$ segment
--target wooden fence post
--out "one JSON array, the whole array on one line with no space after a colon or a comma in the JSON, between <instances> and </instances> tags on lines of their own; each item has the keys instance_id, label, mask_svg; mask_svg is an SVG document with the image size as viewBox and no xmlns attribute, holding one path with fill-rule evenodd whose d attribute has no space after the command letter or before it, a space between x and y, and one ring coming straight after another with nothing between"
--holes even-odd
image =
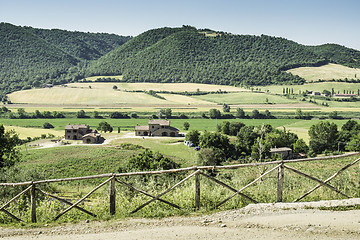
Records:
<instances>
[{"instance_id":1,"label":"wooden fence post","mask_svg":"<svg viewBox=\"0 0 360 240\"><path fill-rule=\"evenodd\" d=\"M195 176L195 210L198 210L200 206L200 175L198 172Z\"/></svg>"},{"instance_id":2,"label":"wooden fence post","mask_svg":"<svg viewBox=\"0 0 360 240\"><path fill-rule=\"evenodd\" d=\"M277 192L277 202L282 202L283 200L283 191L284 175L284 164L282 163L280 167L278 169L278 175Z\"/></svg>"},{"instance_id":3,"label":"wooden fence post","mask_svg":"<svg viewBox=\"0 0 360 240\"><path fill-rule=\"evenodd\" d=\"M31 221L32 223L36 223L37 222L36 215L36 199L35 184L32 183L30 190L30 195L31 211Z\"/></svg>"},{"instance_id":4,"label":"wooden fence post","mask_svg":"<svg viewBox=\"0 0 360 240\"><path fill-rule=\"evenodd\" d=\"M359 173L358 180L358 184L359 198L360 196L360 161L359 164Z\"/></svg>"},{"instance_id":5,"label":"wooden fence post","mask_svg":"<svg viewBox=\"0 0 360 240\"><path fill-rule=\"evenodd\" d=\"M110 181L110 214L113 215L115 214L116 210L116 195L115 180L115 176L113 176Z\"/></svg>"}]
</instances>

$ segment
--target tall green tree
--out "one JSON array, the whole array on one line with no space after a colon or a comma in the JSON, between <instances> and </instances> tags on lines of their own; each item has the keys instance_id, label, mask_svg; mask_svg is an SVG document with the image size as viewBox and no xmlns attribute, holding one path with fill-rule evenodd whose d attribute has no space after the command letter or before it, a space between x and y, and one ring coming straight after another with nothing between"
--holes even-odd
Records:
<instances>
[{"instance_id":1,"label":"tall green tree","mask_svg":"<svg viewBox=\"0 0 360 240\"><path fill-rule=\"evenodd\" d=\"M15 132L11 130L9 131L5 131L4 125L0 125L0 170L7 167L13 166L16 162L20 160L21 155L18 149L17 150L17 145L21 143L20 138L19 140L18 136Z\"/></svg>"},{"instance_id":2,"label":"tall green tree","mask_svg":"<svg viewBox=\"0 0 360 240\"><path fill-rule=\"evenodd\" d=\"M329 121L320 121L320 122L311 126L308 132L308 133L310 137L309 146L311 150L315 153L321 153L326 150L331 151L337 150L338 138L339 133L337 127L338 126L334 123L330 123Z\"/></svg>"}]
</instances>

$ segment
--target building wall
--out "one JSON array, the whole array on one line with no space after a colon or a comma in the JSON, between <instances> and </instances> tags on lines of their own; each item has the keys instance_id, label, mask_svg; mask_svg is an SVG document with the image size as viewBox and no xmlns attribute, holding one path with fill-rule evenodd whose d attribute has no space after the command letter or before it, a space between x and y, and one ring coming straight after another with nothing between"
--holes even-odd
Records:
<instances>
[{"instance_id":1,"label":"building wall","mask_svg":"<svg viewBox=\"0 0 360 240\"><path fill-rule=\"evenodd\" d=\"M81 128L79 129L65 129L65 139L70 140L81 140L83 136L90 132L88 128Z\"/></svg>"}]
</instances>

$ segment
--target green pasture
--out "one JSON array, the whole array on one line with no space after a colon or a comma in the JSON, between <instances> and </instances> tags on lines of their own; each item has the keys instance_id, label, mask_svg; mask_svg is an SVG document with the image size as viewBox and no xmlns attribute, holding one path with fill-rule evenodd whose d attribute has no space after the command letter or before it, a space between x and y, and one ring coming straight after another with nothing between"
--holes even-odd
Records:
<instances>
[{"instance_id":1,"label":"green pasture","mask_svg":"<svg viewBox=\"0 0 360 240\"><path fill-rule=\"evenodd\" d=\"M21 173L34 173L39 179L90 175L102 173L111 173L116 171L121 161L137 151L111 148L77 147L47 149L31 151L24 162L20 163ZM130 190L124 186L116 183L117 198L116 213L113 217L109 215L108 201L109 188L106 186L100 189L88 198L89 202L84 202L83 207L96 214L96 219L74 209L56 221L61 223L66 222L83 221L87 219L91 221L110 219L120 219L128 217L160 217L178 215L188 215L194 213L194 197L195 181L191 179L161 198L180 206L181 210L176 209L157 201L147 206L135 214L130 215L130 212L150 199L139 193ZM320 160L312 162L290 163L288 165L313 176L318 179L325 179L332 175L343 167L355 160L358 156L330 160ZM184 178L187 174L173 174L143 178L139 176L122 178L122 180L131 184L147 192L157 195ZM71 182L64 182L38 186L59 196L66 196L76 201L105 179ZM228 170L220 170L215 173L217 179L235 188L239 189L255 179L264 172L264 167L258 166ZM208 213L217 203L234 193L229 190L203 177L200 177L201 191L200 213ZM257 183L245 190L244 194L250 196L260 203L267 203L276 202L277 180L278 171L274 171ZM317 183L285 169L283 202L291 202L316 185ZM331 181L331 185L343 192L353 197L358 197L358 166L353 166ZM50 202L45 199L37 204L38 222L52 225L52 218L67 207L55 201ZM342 195L323 187L321 187L306 197L301 201L317 201L322 200L345 199ZM20 197L20 204L12 204L6 209L26 221L25 225L30 224L30 208L21 206L28 206L29 202L22 202ZM214 211L242 208L251 202L240 196L236 196ZM5 213L0 213L0 223L8 225L14 222ZM27 180L32 180L30 175L23 178ZM4 204L7 199L1 199L0 203Z\"/></svg>"},{"instance_id":2,"label":"green pasture","mask_svg":"<svg viewBox=\"0 0 360 240\"><path fill-rule=\"evenodd\" d=\"M323 90L327 90L331 92L332 87L337 94L338 90L342 94L344 90L347 91L355 91L355 94L357 94L357 90L360 89L360 83L356 83L336 82L317 82L315 83L306 83L302 85L277 85L263 86L261 89L267 91L268 89L270 93L283 95L283 89L286 88L293 89L294 93L294 94L298 94L300 89L302 93L303 92L307 90L310 91L317 91L322 92Z\"/></svg>"},{"instance_id":3,"label":"green pasture","mask_svg":"<svg viewBox=\"0 0 360 240\"><path fill-rule=\"evenodd\" d=\"M62 136L66 125L69 124L87 124L92 128L96 128L100 122L105 121L109 123L114 129L116 133L119 126L121 131L134 127L138 124L141 125L148 125L148 119L91 119L93 118L85 119L79 119L75 118L73 119L0 119L0 123L6 126L10 129L15 127L24 138L28 136L27 133L37 130L42 133L50 133L54 131L54 133L61 133L60 136ZM171 125L183 131L183 123L186 121L190 123L190 130L195 129L201 131L215 131L217 124L219 124L223 121L237 121L242 122L247 125L252 125L257 126L263 124L270 124L274 127L286 126L291 123L305 120L291 119L231 119L227 120L221 119L170 119ZM53 131L41 128L45 122L50 122L54 127Z\"/></svg>"},{"instance_id":4,"label":"green pasture","mask_svg":"<svg viewBox=\"0 0 360 240\"><path fill-rule=\"evenodd\" d=\"M346 79L344 78L353 79L360 79L360 69L352 68L337 64L333 64L331 63L326 65L318 67L302 67L288 70L287 72L289 72L295 75L302 77L308 81L328 80L337 79Z\"/></svg>"},{"instance_id":5,"label":"green pasture","mask_svg":"<svg viewBox=\"0 0 360 240\"><path fill-rule=\"evenodd\" d=\"M89 146L71 146L48 148L28 150L23 152L23 159L17 166L21 168L34 169L43 173L45 178L55 178L83 176L107 173L118 172L121 162L137 151L133 150L123 150L115 148L93 145Z\"/></svg>"}]
</instances>

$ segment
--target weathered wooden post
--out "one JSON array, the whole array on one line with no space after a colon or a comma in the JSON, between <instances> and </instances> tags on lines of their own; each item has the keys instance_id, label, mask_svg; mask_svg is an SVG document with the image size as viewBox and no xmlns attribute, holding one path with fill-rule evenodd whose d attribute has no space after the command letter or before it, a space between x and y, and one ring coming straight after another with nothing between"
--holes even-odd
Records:
<instances>
[{"instance_id":1,"label":"weathered wooden post","mask_svg":"<svg viewBox=\"0 0 360 240\"><path fill-rule=\"evenodd\" d=\"M115 214L116 210L116 195L115 180L115 176L113 176L110 181L110 214L113 215Z\"/></svg>"},{"instance_id":2,"label":"weathered wooden post","mask_svg":"<svg viewBox=\"0 0 360 240\"><path fill-rule=\"evenodd\" d=\"M35 184L32 183L31 185L30 192L30 196L31 212L31 221L32 223L36 223L37 222L36 215L36 199Z\"/></svg>"},{"instance_id":3,"label":"weathered wooden post","mask_svg":"<svg viewBox=\"0 0 360 240\"><path fill-rule=\"evenodd\" d=\"M195 210L198 210L200 207L200 175L198 172L195 176Z\"/></svg>"},{"instance_id":4,"label":"weathered wooden post","mask_svg":"<svg viewBox=\"0 0 360 240\"><path fill-rule=\"evenodd\" d=\"M359 163L359 170L358 183L358 187L359 195L358 195L360 198L360 161Z\"/></svg>"},{"instance_id":5,"label":"weathered wooden post","mask_svg":"<svg viewBox=\"0 0 360 240\"><path fill-rule=\"evenodd\" d=\"M279 166L278 171L278 176L277 193L277 202L282 202L283 198L283 191L284 175L284 165L283 163Z\"/></svg>"}]
</instances>

